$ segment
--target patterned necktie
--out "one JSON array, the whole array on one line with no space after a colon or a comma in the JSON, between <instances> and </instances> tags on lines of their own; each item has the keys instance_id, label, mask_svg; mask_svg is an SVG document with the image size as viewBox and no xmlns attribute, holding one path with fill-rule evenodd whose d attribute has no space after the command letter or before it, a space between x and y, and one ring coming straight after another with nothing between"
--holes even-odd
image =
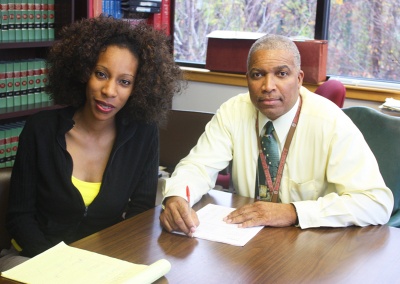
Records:
<instances>
[{"instance_id":1,"label":"patterned necktie","mask_svg":"<svg viewBox=\"0 0 400 284\"><path fill-rule=\"evenodd\" d=\"M270 120L267 124L266 128L266 132L264 136L262 137L261 142L264 154L265 154L267 161L272 180L275 182L279 164L279 155L278 144L273 134L274 130L275 132L273 124Z\"/></svg>"},{"instance_id":2,"label":"patterned necktie","mask_svg":"<svg viewBox=\"0 0 400 284\"><path fill-rule=\"evenodd\" d=\"M273 125L270 120L266 125L266 130L265 134L261 139L261 144L262 150L266 158L266 162L269 168L269 171L271 176L272 182L275 182L276 177L280 160L279 157L279 151L277 142L273 134L274 129ZM268 189L266 179L260 158L259 156L258 163L258 179L259 183L258 193L261 200L270 201L271 197Z\"/></svg>"}]
</instances>

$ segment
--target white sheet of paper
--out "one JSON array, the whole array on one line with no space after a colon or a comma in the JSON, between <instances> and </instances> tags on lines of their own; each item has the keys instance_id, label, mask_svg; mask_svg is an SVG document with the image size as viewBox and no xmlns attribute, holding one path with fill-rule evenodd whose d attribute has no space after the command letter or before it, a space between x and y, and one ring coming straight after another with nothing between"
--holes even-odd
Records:
<instances>
[{"instance_id":1,"label":"white sheet of paper","mask_svg":"<svg viewBox=\"0 0 400 284\"><path fill-rule=\"evenodd\" d=\"M62 242L48 250L9 270L2 272L0 276L20 282L33 284L52 283L62 284L79 283L108 283L112 284L121 283L151 283L164 275L170 271L171 265L167 260L162 259L150 265L136 264L81 249L71 247Z\"/></svg>"},{"instance_id":2,"label":"white sheet of paper","mask_svg":"<svg viewBox=\"0 0 400 284\"><path fill-rule=\"evenodd\" d=\"M197 213L200 223L193 236L194 237L207 240L219 242L237 246L243 246L255 236L264 226L260 226L248 228L239 228L237 224L228 224L222 219L225 217L236 208L227 207L213 204L209 204L197 211Z\"/></svg>"}]
</instances>

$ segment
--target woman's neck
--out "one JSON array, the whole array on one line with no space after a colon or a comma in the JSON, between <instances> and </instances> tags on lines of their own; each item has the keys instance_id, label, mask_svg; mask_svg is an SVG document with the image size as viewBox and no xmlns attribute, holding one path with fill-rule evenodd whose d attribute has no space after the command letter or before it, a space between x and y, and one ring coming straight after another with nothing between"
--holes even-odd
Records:
<instances>
[{"instance_id":1,"label":"woman's neck","mask_svg":"<svg viewBox=\"0 0 400 284\"><path fill-rule=\"evenodd\" d=\"M115 119L105 120L103 121L97 120L92 116L86 112L85 113L84 107L76 111L73 117L75 123L74 128L85 133L89 135L99 136L103 135L107 133L109 134L115 132L116 127L115 126Z\"/></svg>"}]
</instances>

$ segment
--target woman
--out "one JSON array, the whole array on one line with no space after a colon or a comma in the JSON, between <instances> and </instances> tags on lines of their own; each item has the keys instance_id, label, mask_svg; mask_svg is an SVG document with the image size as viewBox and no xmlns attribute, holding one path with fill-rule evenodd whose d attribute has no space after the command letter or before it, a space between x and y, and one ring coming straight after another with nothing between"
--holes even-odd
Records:
<instances>
[{"instance_id":1,"label":"woman","mask_svg":"<svg viewBox=\"0 0 400 284\"><path fill-rule=\"evenodd\" d=\"M69 243L89 235L129 217L154 207L157 189L159 152L158 125L165 119L172 102L172 96L180 91L181 73L179 68L174 62L168 39L163 33L141 24L133 27L127 22L104 17L79 21L62 30L62 39L51 48L47 61L49 69L47 91L58 105L67 106L59 109L41 112L29 118L19 140L19 147L12 174L7 226L13 240L13 244L21 256L32 257L62 241Z\"/></svg>"}]
</instances>

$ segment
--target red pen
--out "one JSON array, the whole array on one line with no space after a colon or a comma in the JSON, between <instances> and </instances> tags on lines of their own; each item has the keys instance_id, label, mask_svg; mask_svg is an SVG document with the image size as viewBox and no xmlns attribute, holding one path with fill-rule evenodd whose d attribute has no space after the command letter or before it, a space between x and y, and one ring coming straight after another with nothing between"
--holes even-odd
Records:
<instances>
[{"instance_id":1,"label":"red pen","mask_svg":"<svg viewBox=\"0 0 400 284\"><path fill-rule=\"evenodd\" d=\"M190 191L188 186L186 186L186 195L188 203L188 210L189 216L191 219L191 212L190 197ZM196 227L195 226L191 228L188 234L188 236L193 237L193 234L192 229Z\"/></svg>"},{"instance_id":2,"label":"red pen","mask_svg":"<svg viewBox=\"0 0 400 284\"><path fill-rule=\"evenodd\" d=\"M188 186L186 186L186 195L188 203L188 205L189 213L191 211L190 208L191 210L190 201L190 191Z\"/></svg>"}]
</instances>

